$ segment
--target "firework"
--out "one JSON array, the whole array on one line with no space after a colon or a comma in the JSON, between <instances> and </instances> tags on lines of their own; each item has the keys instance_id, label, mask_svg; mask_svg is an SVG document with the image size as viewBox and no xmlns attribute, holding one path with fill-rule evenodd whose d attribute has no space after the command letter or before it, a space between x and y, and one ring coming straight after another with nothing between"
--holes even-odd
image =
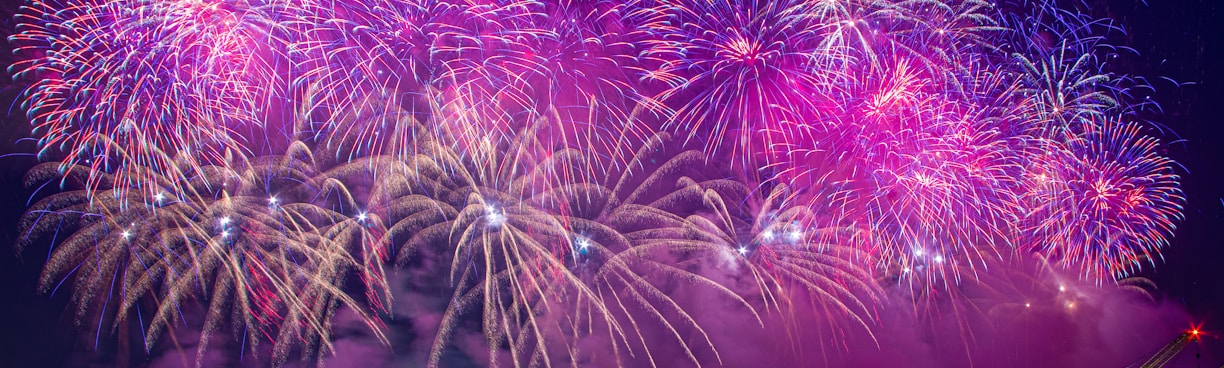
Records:
<instances>
[{"instance_id":1,"label":"firework","mask_svg":"<svg viewBox=\"0 0 1224 368\"><path fill-rule=\"evenodd\" d=\"M1141 134L1141 126L1110 120L1083 126L1086 131L1067 143L1054 143L1047 153L1045 164L1035 166L1031 173L1032 212L1028 219L1028 229L1033 234L1031 246L1050 257L1053 263L1070 268L1079 268L1082 278L1123 278L1139 270L1145 264L1153 266L1180 216L1182 193L1176 184L1178 177L1173 170L1173 161L1156 153L1158 140Z\"/></svg>"},{"instance_id":2,"label":"firework","mask_svg":"<svg viewBox=\"0 0 1224 368\"><path fill-rule=\"evenodd\" d=\"M38 136L41 156L60 159L64 167L81 164L91 168L90 186L98 186L103 172L111 173L119 180L149 196L154 188L140 187L153 178L129 177L147 167L166 172L185 170L181 175L193 175L203 165L222 163L227 152L248 152L238 129L259 125L275 85L273 60L267 55L278 49L278 18L288 11L287 5L266 2L215 4L198 1L56 1L35 3L22 9L20 31L12 37L18 52L30 58L13 65L17 77L35 80L26 92L24 106ZM189 165L179 165L162 159L180 153L189 160Z\"/></svg>"},{"instance_id":3,"label":"firework","mask_svg":"<svg viewBox=\"0 0 1224 368\"><path fill-rule=\"evenodd\" d=\"M688 327L705 337L705 332L654 278L694 280L743 303L741 298L717 283L657 258L717 245L683 244L651 236L662 226L680 224L681 216L669 214L668 200L683 194L670 194L657 199L645 189L680 178L673 171L701 156L688 154L652 169L640 167L647 156L653 156L661 140L649 140L630 159L619 176L587 171L593 168L618 167L610 164L592 165L586 161L599 160L572 148L551 149L536 133L551 122L542 118L521 134L459 151L437 142L417 142L426 148L399 178L381 186L378 197L386 199L397 215L389 233L402 237L401 257L417 254L437 254L448 261L454 294L444 316L431 353L430 365L437 365L462 316L471 308L481 313L482 331L491 346L508 344L512 361L577 361L583 357L573 350L577 338L597 333L606 334L613 350L609 358L621 361L625 354L645 353L645 359L654 364L651 348L639 331L653 321L672 334L694 363L698 362L697 354L679 332ZM649 321L634 315L630 308L649 311ZM704 344L718 357L707 336ZM670 315L679 315L683 321L669 321ZM419 252L426 247L438 249L433 252ZM491 360L499 355L494 348Z\"/></svg>"},{"instance_id":4,"label":"firework","mask_svg":"<svg viewBox=\"0 0 1224 368\"><path fill-rule=\"evenodd\" d=\"M535 116L550 115L566 123L564 128L545 133L557 139L603 141L628 131L640 138L650 133L639 131L640 98L634 76L644 63L637 44L650 40L642 28L660 21L661 16L651 9L610 2L512 3L471 7L448 2L425 1L352 4L341 2L324 2L304 21L309 25L305 38L291 46L301 72L294 82L305 100L303 115L311 116L299 130L327 143L368 142L354 148L369 154L395 154L413 138L398 136L413 118L436 131L463 132L454 137L463 146L478 145L465 137L498 137L512 134ZM350 119L355 110L364 116L359 120Z\"/></svg>"},{"instance_id":5,"label":"firework","mask_svg":"<svg viewBox=\"0 0 1224 368\"><path fill-rule=\"evenodd\" d=\"M872 271L875 261L860 243L865 240L864 231L855 228L819 227L817 216L806 206L785 186L779 185L762 196L761 192L752 193L750 188L732 186L721 191L707 190L702 193L713 218L697 215L686 217L683 234L697 242L718 245L721 255L710 258L728 260L732 269L744 266L767 308L786 313L792 308L791 293L807 291L817 308L825 308L830 321L840 321L847 317L870 334L872 306L879 296ZM746 203L743 209L733 203Z\"/></svg>"},{"instance_id":6,"label":"firework","mask_svg":"<svg viewBox=\"0 0 1224 368\"><path fill-rule=\"evenodd\" d=\"M717 1L713 2L682 2L667 6L669 19L650 30L661 38L646 51L650 57L662 60L659 69L650 71L647 78L668 87L655 98L668 102L677 115L665 128L685 131L684 137L701 141L713 149L735 148L734 156L749 158L744 150L760 146L769 147L776 143L762 138L760 131L768 131L794 123L817 110L828 92L825 74L813 67L819 46L821 21L801 2L756 2Z\"/></svg>"},{"instance_id":7,"label":"firework","mask_svg":"<svg viewBox=\"0 0 1224 368\"><path fill-rule=\"evenodd\" d=\"M201 177L167 177L155 168L134 167L135 175L154 181L158 190L148 198L128 196L113 176L92 172L90 167L75 166L61 175L58 163L43 164L26 175L29 184L53 180L105 191L94 192L84 189L56 193L33 205L21 221L28 236L19 248L50 235L57 238L39 285L44 291L70 282L78 325L90 314L99 316L95 329L100 336L104 319L113 318L115 327L136 317L146 329L145 348L149 350L187 309L203 308L205 315L200 351L206 348L212 332L228 326L254 349L260 341L274 341L273 358L281 363L295 345L305 346L303 358L315 359L329 351L331 318L339 306L352 307L382 339L381 327L363 305L386 305L381 252L375 249L379 219L333 210L334 205L300 201L321 198L337 203L353 200L342 183L317 171L307 151L300 144L289 156L265 158L262 162L200 167ZM341 290L345 276L356 273L369 283L371 292L364 304ZM182 157L162 160L184 164ZM82 185L90 180L98 181L92 188Z\"/></svg>"},{"instance_id":8,"label":"firework","mask_svg":"<svg viewBox=\"0 0 1224 368\"><path fill-rule=\"evenodd\" d=\"M302 95L297 132L312 140L329 145L364 142L348 150L354 155L411 154L394 150L411 142L412 138L396 134L416 123L412 119L427 120L437 109L441 95L436 88L457 65L481 55L480 32L487 26L478 16L484 7L468 9L456 4L441 1L352 3L340 1L324 1L310 6L301 21L304 36L291 45L294 68L298 72L293 82L296 92Z\"/></svg>"}]
</instances>

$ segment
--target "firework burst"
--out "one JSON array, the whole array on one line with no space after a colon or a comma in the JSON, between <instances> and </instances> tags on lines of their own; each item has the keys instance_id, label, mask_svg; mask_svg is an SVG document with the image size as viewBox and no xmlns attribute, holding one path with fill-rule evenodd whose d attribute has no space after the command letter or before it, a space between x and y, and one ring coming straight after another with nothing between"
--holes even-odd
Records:
<instances>
[{"instance_id":1,"label":"firework burst","mask_svg":"<svg viewBox=\"0 0 1224 368\"><path fill-rule=\"evenodd\" d=\"M1171 160L1158 154L1156 139L1142 135L1140 125L1106 121L1096 125L1086 125L1087 131L1069 142L1051 147L1044 165L1035 166L1031 174L1031 205L1033 210L1028 219L1028 229L1033 233L1032 246L1050 257L1052 262L1068 268L1078 268L1084 278L1123 278L1141 269L1144 264L1154 265L1174 228L1184 201Z\"/></svg>"},{"instance_id":2,"label":"firework burst","mask_svg":"<svg viewBox=\"0 0 1224 368\"><path fill-rule=\"evenodd\" d=\"M184 170L180 175L196 175L201 166L220 163L229 152L248 152L236 129L259 125L276 87L274 56L281 42L278 20L289 10L288 5L273 2L215 3L189 0L181 1L68 1L36 2L22 9L20 31L11 38L19 53L30 57L12 66L16 76L35 81L26 92L24 106L38 136L41 156L60 159L64 168L80 164L92 168L88 186L99 186L104 171L127 183L118 187L138 189L147 196L155 187L142 188L153 178L131 177L145 167L167 172ZM189 165L170 163L160 151L175 155L182 151Z\"/></svg>"},{"instance_id":3,"label":"firework burst","mask_svg":"<svg viewBox=\"0 0 1224 368\"><path fill-rule=\"evenodd\" d=\"M329 352L331 318L339 306L352 307L381 338L381 325L362 303L342 290L343 280L350 274L360 275L370 286L368 305L385 306L385 286L382 270L382 253L377 248L377 219L337 212L324 202L352 201L344 184L314 168L309 152L299 144L289 156L265 158L262 162L200 167L201 177L167 177L155 168L135 167L139 176L156 182L158 190L148 198L127 195L113 176L95 173L87 166L74 166L62 175L58 163L43 164L26 175L30 185L50 180L104 191L76 190L56 193L35 204L21 221L28 236L19 248L51 235L57 238L39 285L44 291L71 283L78 324L85 324L87 315L97 316L97 334L101 334L103 321L113 318L114 328L137 317L146 330L145 348L149 350L186 310L202 309L206 315L200 349L202 354L213 332L227 326L254 348L261 341L274 341L273 358L281 363L300 341L304 358L315 359ZM162 159L185 165L183 157ZM90 179L99 181L92 187L84 186Z\"/></svg>"}]
</instances>

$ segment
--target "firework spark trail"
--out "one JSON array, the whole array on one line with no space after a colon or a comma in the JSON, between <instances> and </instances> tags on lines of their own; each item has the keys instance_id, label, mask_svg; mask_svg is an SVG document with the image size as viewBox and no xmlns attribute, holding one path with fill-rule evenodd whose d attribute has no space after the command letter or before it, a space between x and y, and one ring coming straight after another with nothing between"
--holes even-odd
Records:
<instances>
[{"instance_id":1,"label":"firework spark trail","mask_svg":"<svg viewBox=\"0 0 1224 368\"><path fill-rule=\"evenodd\" d=\"M949 1L449 1L175 2L66 0L34 3L19 14L17 77L32 81L23 98L43 159L54 161L30 172L31 181L58 180L70 190L37 203L22 220L31 241L62 232L40 284L42 288L70 278L81 322L98 299L119 324L150 300L156 307L147 344L153 344L190 299L207 304L206 333L229 324L244 339L274 342L273 357L280 362L301 342L305 359L316 359L330 349L330 320L338 306L354 309L382 337L377 315L391 304L386 267L408 267L416 256L431 255L448 264L451 298L427 360L436 367L467 315L479 314L491 364L549 365L609 356L619 364L658 363L643 329L661 329L696 366L723 359L689 306L667 294L682 279L728 297L763 325L761 313L788 313L796 296L809 296L824 318L871 332L882 291L911 293L916 309L963 297L962 286L990 283L989 269L1034 257L1098 283L1120 280L1156 263L1182 214L1178 175L1139 116L1156 105L1137 95L1148 88L1141 79L1110 74L1108 63L1126 49L1105 42L1115 25L1044 2L997 5L977 0ZM280 156L257 156L254 140L294 141ZM579 340L605 336L612 353L579 351ZM287 137L272 137L271 115L288 113ZM348 274L360 275L360 293L341 287ZM746 292L731 281L742 277L755 285Z\"/></svg>"},{"instance_id":2,"label":"firework spark trail","mask_svg":"<svg viewBox=\"0 0 1224 368\"><path fill-rule=\"evenodd\" d=\"M362 308L341 287L346 274L359 273L373 291L369 303L378 306L378 294L385 295L385 281L370 219L352 218L333 210L331 205L297 201L322 196L342 200L347 191L342 184L317 172L302 144L293 156L264 158L267 162L200 167L201 177L167 177L154 168L138 167L140 177L155 180L159 190L149 198L130 196L112 176L94 174L89 167L75 166L62 175L56 162L35 167L26 177L30 185L54 179L84 188L51 195L35 204L20 222L29 236L18 245L20 249L48 235L64 236L53 249L39 284L44 291L71 278L78 325L89 315L100 315L99 322L114 315L114 329L139 312L132 309L152 300L155 311L148 323L145 347L148 351L166 331L174 330L175 319L198 303L206 310L200 352L207 348L210 334L228 325L236 335L254 343L273 340L273 359L281 363L300 340L304 358L317 359L330 351L330 319L338 306ZM381 337L380 322L358 309L365 322ZM89 180L99 180L95 187L82 186ZM165 162L183 162L166 157Z\"/></svg>"},{"instance_id":3,"label":"firework spark trail","mask_svg":"<svg viewBox=\"0 0 1224 368\"><path fill-rule=\"evenodd\" d=\"M398 247L402 256L418 253L416 247L444 245L443 252L450 253L450 274L456 290L444 316L430 356L430 365L437 365L463 315L473 308L481 313L485 337L492 347L508 344L513 362L531 361L551 365L561 351L562 361L582 360L570 346L585 335L606 334L613 350L608 359L642 359L657 364L640 329L655 322L672 334L694 364L701 364L693 345L681 336L688 328L705 335L683 306L674 302L654 278L693 280L743 303L738 295L717 283L655 258L675 252L717 248L717 244L684 244L655 237L661 222L677 227L682 218L663 209L674 194L657 199L632 183L651 188L677 178L668 171L702 158L690 151L681 161L668 160L657 169L625 169L619 176L587 171L610 165L587 165L584 161L599 158L586 156L573 147L554 151L536 133L543 125L560 123L542 118L522 133L460 152L439 142L417 142L425 148L418 164L401 167L400 182L387 184L377 195L392 204L375 208L395 208L406 216L392 225L392 232L405 239ZM649 140L630 161L629 168L647 159L641 155L654 155L660 140ZM498 350L490 348L491 364L497 360ZM649 311L646 320L630 311ZM670 314L682 317L682 321L669 321ZM573 339L555 340L558 335Z\"/></svg>"},{"instance_id":4,"label":"firework spark trail","mask_svg":"<svg viewBox=\"0 0 1224 368\"><path fill-rule=\"evenodd\" d=\"M641 139L649 134L638 121L647 110L641 104L635 75L649 64L637 49L639 44L652 40L644 28L663 19L654 9L607 1L546 3L528 2L473 6L434 1L349 4L345 2L323 2L305 16L306 34L291 46L299 72L294 83L304 93L306 122L299 130L331 143L374 142L355 148L356 153L393 154L411 142L411 137L400 137L389 143L382 134L398 134L406 125L400 109L438 131L462 132L454 135L458 145L475 146L484 136L496 140L523 126L533 116L550 113L568 124L548 134L559 140L605 141L628 133ZM361 124L338 126L352 110L373 105L372 118L360 120Z\"/></svg>"},{"instance_id":5,"label":"firework spark trail","mask_svg":"<svg viewBox=\"0 0 1224 368\"><path fill-rule=\"evenodd\" d=\"M484 27L474 13L479 9L466 9L458 4L433 1L409 2L372 2L357 4L340 1L324 1L311 6L301 20L305 32L291 47L297 73L293 82L303 97L298 131L325 144L342 144L346 142L376 142L351 149L354 155L383 154L412 154L395 150L410 143L412 137L377 137L382 134L394 135L405 128L404 118L435 113L442 95L438 87L457 65L479 57L482 50L481 31ZM369 114L353 120L352 114Z\"/></svg>"},{"instance_id":6,"label":"firework spark trail","mask_svg":"<svg viewBox=\"0 0 1224 368\"><path fill-rule=\"evenodd\" d=\"M692 241L717 245L721 255L710 258L730 260L732 269L743 263L768 311L772 309L784 314L795 308L792 294L797 290L809 292L815 308L826 312L829 321L850 320L847 324L863 328L869 335L874 322L872 306L878 302L879 294L872 272L873 256L856 243L864 240L860 229L841 227L819 227L817 216L807 207L795 204L798 200L786 186L777 186L768 192L753 192L748 188L733 184L723 188L702 190L702 197L713 218L697 215L687 217L683 225L683 233Z\"/></svg>"}]
</instances>

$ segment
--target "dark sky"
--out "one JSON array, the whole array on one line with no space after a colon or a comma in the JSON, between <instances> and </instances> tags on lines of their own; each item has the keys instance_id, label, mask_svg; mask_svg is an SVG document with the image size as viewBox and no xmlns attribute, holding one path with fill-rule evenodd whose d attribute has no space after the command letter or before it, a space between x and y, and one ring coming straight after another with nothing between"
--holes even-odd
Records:
<instances>
[{"instance_id":1,"label":"dark sky","mask_svg":"<svg viewBox=\"0 0 1224 368\"><path fill-rule=\"evenodd\" d=\"M1129 32L1113 42L1135 48L1141 55L1124 60L1114 71L1146 77L1158 90L1152 97L1161 105L1164 114L1151 116L1170 130L1165 141L1177 141L1168 146L1168 153L1184 166L1182 183L1188 199L1185 214L1170 248L1163 252L1166 261L1152 274L1166 300L1179 301L1207 330L1224 334L1224 218L1224 142L1224 23L1219 0L1149 0L1147 4L1137 0L1088 0L1093 15L1113 18ZM67 297L62 294L53 297L37 293L33 288L47 249L31 249L18 257L10 246L17 237L16 218L24 211L30 192L21 185L22 174L34 161L25 155L34 147L28 143L14 143L29 133L19 110L10 103L17 94L6 71L0 78L0 100L6 108L0 139L0 185L0 367L51 367L83 365L78 353L92 348L92 338L82 337L73 326L71 312L65 312ZM0 27L6 35L12 30L13 0L2 0ZM0 53L0 62L9 63L11 52ZM1177 86L1159 77L1168 77L1182 84ZM6 41L0 41L6 51L12 48ZM1224 338L1207 343L1224 345Z\"/></svg>"},{"instance_id":2,"label":"dark sky","mask_svg":"<svg viewBox=\"0 0 1224 368\"><path fill-rule=\"evenodd\" d=\"M1128 32L1121 43L1139 50L1140 56L1118 71L1146 77L1158 88L1155 97L1165 113L1152 118L1170 129L1165 141L1177 141L1169 146L1169 154L1184 166L1182 185L1187 197L1185 220L1177 230L1170 249L1163 253L1167 261L1151 275L1168 297L1181 299L1189 310L1210 327L1224 332L1224 264L1224 192L1224 129L1224 77L1221 35L1224 35L1224 20L1221 16L1221 2L1209 0L1168 1L1109 1L1092 1L1094 15L1109 17L1118 21ZM1182 84L1178 87L1160 77L1170 78Z\"/></svg>"}]
</instances>

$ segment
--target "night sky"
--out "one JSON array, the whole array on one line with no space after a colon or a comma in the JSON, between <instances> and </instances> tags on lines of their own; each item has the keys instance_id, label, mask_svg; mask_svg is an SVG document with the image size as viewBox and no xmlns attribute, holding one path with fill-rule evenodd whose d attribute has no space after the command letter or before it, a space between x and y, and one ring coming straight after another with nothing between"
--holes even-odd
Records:
<instances>
[{"instance_id":1,"label":"night sky","mask_svg":"<svg viewBox=\"0 0 1224 368\"><path fill-rule=\"evenodd\" d=\"M1215 0L1112 0L1090 1L1093 16L1114 18L1128 33L1117 37L1111 43L1132 47L1141 54L1114 66L1117 71L1144 77L1158 89L1152 97L1164 110L1149 117L1167 128L1168 154L1183 166L1181 183L1187 198L1184 216L1169 247L1162 252L1165 261L1147 275L1159 285L1159 300L1183 306L1193 318L1209 335L1201 342L1186 349L1176 366L1193 366L1195 348L1217 359L1224 357L1224 161L1224 60L1224 5ZM26 139L30 130L20 110L11 101L20 93L7 73L0 77L0 101L5 101L4 121L0 131L0 231L0 367L36 367L107 366L105 354L95 353L92 336L74 328L66 292L53 296L36 293L34 285L48 251L45 247L29 249L23 254L14 254L11 244L20 236L15 224L27 205L31 191L21 184L23 173L36 162L28 154L35 147ZM7 36L13 27L13 0L6 0L0 15L0 28ZM0 54L0 62L11 63L11 52ZM0 49L11 50L8 41L0 41ZM1204 366L1214 363L1204 359Z\"/></svg>"},{"instance_id":2,"label":"night sky","mask_svg":"<svg viewBox=\"0 0 1224 368\"><path fill-rule=\"evenodd\" d=\"M1182 84L1180 88L1167 81L1152 82L1158 89L1154 96L1164 111L1164 116L1152 117L1170 128L1169 140L1176 140L1168 153L1185 167L1182 184L1188 199L1184 214L1186 219L1178 229L1171 248L1164 254L1166 262L1151 275L1168 298L1182 301L1188 310L1210 330L1219 331L1224 323L1224 267L1219 266L1224 257L1224 240L1220 232L1224 227L1224 146L1224 126L1218 121L1224 110L1224 75L1219 67L1221 58L1221 36L1224 32L1219 3L1210 1L1148 2L1098 1L1092 8L1096 15L1107 16L1115 19L1129 31L1124 43L1140 51L1140 57L1127 67L1132 73L1150 78L1168 77ZM1220 349L1217 341L1214 349Z\"/></svg>"}]
</instances>

